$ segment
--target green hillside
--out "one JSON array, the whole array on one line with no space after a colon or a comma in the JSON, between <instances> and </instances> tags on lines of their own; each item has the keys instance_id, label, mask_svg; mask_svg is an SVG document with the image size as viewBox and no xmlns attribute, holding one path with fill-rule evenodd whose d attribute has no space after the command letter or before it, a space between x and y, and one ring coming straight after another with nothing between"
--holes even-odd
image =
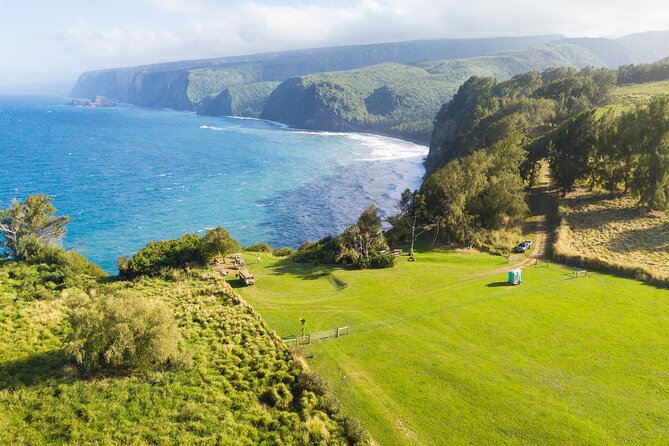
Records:
<instances>
[{"instance_id":1,"label":"green hillside","mask_svg":"<svg viewBox=\"0 0 669 446\"><path fill-rule=\"evenodd\" d=\"M165 107L183 110L192 110L200 100L220 94L227 88L245 83L268 82L281 82L291 77L312 73L353 69L386 62L414 64L422 61L468 57L550 42L563 38L558 35L540 36L428 40L312 49L202 60L184 61L87 72L80 76L71 94L75 97L107 96L117 101L152 107Z\"/></svg>"},{"instance_id":2,"label":"green hillside","mask_svg":"<svg viewBox=\"0 0 669 446\"><path fill-rule=\"evenodd\" d=\"M647 63L669 55L669 40L665 31L627 36L620 39L566 38L554 35L505 38L449 39L325 48L204 60L188 61L88 72L81 75L72 92L72 96L85 97L104 95L117 101L145 106L197 111L202 114L217 115L263 116L296 126L324 130L356 130L390 134L424 142L428 142L432 118L441 104L455 93L458 86L473 75L488 76L505 79L522 72L560 66L578 67L603 66L614 68L624 64ZM387 64L402 64L406 69L388 70ZM282 88L271 95L274 85L282 82Z\"/></svg>"},{"instance_id":3,"label":"green hillside","mask_svg":"<svg viewBox=\"0 0 669 446\"><path fill-rule=\"evenodd\" d=\"M317 379L313 378L270 330L256 312L239 299L229 286L209 272L174 273L169 279L144 279L133 281L98 279L81 275L63 277L63 272L58 266L0 263L0 444L215 444L238 445L278 444L323 444L342 445L364 442L364 432L339 410ZM66 355L63 342L72 331L69 315L75 303L115 296L124 300L124 312L135 299L167 307L177 323L183 357L178 363L146 371L120 368L85 371Z\"/></svg>"},{"instance_id":4,"label":"green hillside","mask_svg":"<svg viewBox=\"0 0 669 446\"><path fill-rule=\"evenodd\" d=\"M237 85L227 88L217 95L208 97L203 99L198 103L197 112L202 115L225 116L259 117L267 99L280 83L276 82L259 82Z\"/></svg>"},{"instance_id":5,"label":"green hillside","mask_svg":"<svg viewBox=\"0 0 669 446\"><path fill-rule=\"evenodd\" d=\"M669 95L669 80L662 81L637 84L631 84L618 87L612 93L611 103L614 105L628 106L648 103L652 98L661 95Z\"/></svg>"},{"instance_id":6,"label":"green hillside","mask_svg":"<svg viewBox=\"0 0 669 446\"><path fill-rule=\"evenodd\" d=\"M575 45L552 44L467 59L447 60L426 62L413 66L394 64L384 64L351 71L317 74L290 79L280 85L268 99L263 110L262 117L302 128L321 130L370 131L400 136L419 141L428 142L432 128L432 119L443 103L452 97L462 83L473 75L488 76L505 79L515 74L555 66L580 67L603 64L594 55Z\"/></svg>"}]
</instances>

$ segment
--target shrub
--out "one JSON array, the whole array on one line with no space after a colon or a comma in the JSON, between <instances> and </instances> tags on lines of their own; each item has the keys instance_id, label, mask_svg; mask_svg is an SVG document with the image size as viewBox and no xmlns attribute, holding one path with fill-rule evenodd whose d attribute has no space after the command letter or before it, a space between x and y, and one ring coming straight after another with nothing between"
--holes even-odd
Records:
<instances>
[{"instance_id":1,"label":"shrub","mask_svg":"<svg viewBox=\"0 0 669 446\"><path fill-rule=\"evenodd\" d=\"M243 250L249 252L268 253L272 253L273 249L271 245L263 242L264 243L259 243L245 247L244 246Z\"/></svg>"},{"instance_id":2,"label":"shrub","mask_svg":"<svg viewBox=\"0 0 669 446\"><path fill-rule=\"evenodd\" d=\"M294 257L294 261L302 263L307 263L312 262L318 264L335 264L339 254L339 249L337 239L331 236L328 236L316 242L307 242L301 245Z\"/></svg>"},{"instance_id":3,"label":"shrub","mask_svg":"<svg viewBox=\"0 0 669 446\"><path fill-rule=\"evenodd\" d=\"M102 367L127 368L137 368L144 369L170 362L176 364L179 360L179 350L180 334L170 309L158 301L126 293L93 297L82 293L68 301L69 312L68 318L72 331L68 336L64 344L64 351L87 370L92 370Z\"/></svg>"},{"instance_id":4,"label":"shrub","mask_svg":"<svg viewBox=\"0 0 669 446\"><path fill-rule=\"evenodd\" d=\"M356 259L355 265L361 269L373 268L377 269L395 267L395 256L391 253L381 253L377 251L371 251L369 257L366 258L361 256Z\"/></svg>"},{"instance_id":5,"label":"shrub","mask_svg":"<svg viewBox=\"0 0 669 446\"><path fill-rule=\"evenodd\" d=\"M352 417L348 415L344 415L341 420L343 427L344 434L348 440L349 444L358 445L369 444L369 435L362 425L357 419Z\"/></svg>"},{"instance_id":6,"label":"shrub","mask_svg":"<svg viewBox=\"0 0 669 446\"><path fill-rule=\"evenodd\" d=\"M196 266L205 264L209 259L218 255L224 255L239 250L239 244L224 228L218 227L207 232L204 238L194 234L187 234L178 239L150 243L131 258L121 257L117 262L120 275L125 277L152 276L157 276L167 269L182 269L192 265Z\"/></svg>"},{"instance_id":7,"label":"shrub","mask_svg":"<svg viewBox=\"0 0 669 446\"><path fill-rule=\"evenodd\" d=\"M272 407L275 407L281 409L285 409L289 408L292 402L293 396L288 387L284 383L279 383L265 391L262 398L264 402L265 402Z\"/></svg>"},{"instance_id":8,"label":"shrub","mask_svg":"<svg viewBox=\"0 0 669 446\"><path fill-rule=\"evenodd\" d=\"M204 264L203 247L204 243L203 238L194 234L188 234L179 239L164 241L152 242L135 254L126 264L126 269L119 271L122 276L133 277L144 275L152 276L160 274L165 268L183 268L189 264ZM119 267L124 262L119 261Z\"/></svg>"},{"instance_id":9,"label":"shrub","mask_svg":"<svg viewBox=\"0 0 669 446\"><path fill-rule=\"evenodd\" d=\"M326 395L329 391L329 386L327 382L323 379L321 375L312 372L306 371L298 376L298 388L304 392L308 391L313 393L319 396Z\"/></svg>"},{"instance_id":10,"label":"shrub","mask_svg":"<svg viewBox=\"0 0 669 446\"><path fill-rule=\"evenodd\" d=\"M278 248L273 251L273 255L279 257L288 257L294 255L297 251L291 248L285 247L281 248Z\"/></svg>"}]
</instances>

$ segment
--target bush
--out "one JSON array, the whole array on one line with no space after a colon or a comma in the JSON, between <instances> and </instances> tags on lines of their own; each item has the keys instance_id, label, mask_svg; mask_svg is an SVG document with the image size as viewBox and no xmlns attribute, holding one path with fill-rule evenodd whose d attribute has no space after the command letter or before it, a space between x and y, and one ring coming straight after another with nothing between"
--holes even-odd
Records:
<instances>
[{"instance_id":1,"label":"bush","mask_svg":"<svg viewBox=\"0 0 669 446\"><path fill-rule=\"evenodd\" d=\"M211 258L219 255L223 255L239 250L239 244L224 228L218 227L207 232L204 238L194 234L187 234L178 239L150 243L129 259L122 257L118 259L119 274L124 277L157 276L167 269L183 269L190 265L197 266L204 265Z\"/></svg>"},{"instance_id":2,"label":"bush","mask_svg":"<svg viewBox=\"0 0 669 446\"><path fill-rule=\"evenodd\" d=\"M357 419L352 417L348 415L344 415L341 421L343 428L344 434L348 440L350 444L356 445L360 445L369 444L369 435L362 425Z\"/></svg>"},{"instance_id":3,"label":"bush","mask_svg":"<svg viewBox=\"0 0 669 446\"><path fill-rule=\"evenodd\" d=\"M204 241L202 237L194 234L188 234L179 239L149 243L146 247L137 252L131 259L126 262L126 269L119 271L121 276L131 277L135 277L143 275L152 276L159 275L165 268L183 268L189 264L205 264L205 258L203 254ZM122 266L123 261L119 261L119 266Z\"/></svg>"},{"instance_id":4,"label":"bush","mask_svg":"<svg viewBox=\"0 0 669 446\"><path fill-rule=\"evenodd\" d=\"M335 264L339 254L339 249L337 239L331 236L328 236L316 242L307 242L301 245L294 256L294 261L302 263L307 263L312 262L318 264Z\"/></svg>"},{"instance_id":5,"label":"bush","mask_svg":"<svg viewBox=\"0 0 669 446\"><path fill-rule=\"evenodd\" d=\"M249 252L267 253L271 253L274 251L273 250L272 246L267 243L262 242L264 243L259 243L245 247L244 246L243 250Z\"/></svg>"},{"instance_id":6,"label":"bush","mask_svg":"<svg viewBox=\"0 0 669 446\"><path fill-rule=\"evenodd\" d=\"M72 331L68 336L64 344L65 353L88 371L103 367L144 369L168 363L177 364L180 359L179 350L180 334L170 309L158 301L150 300L128 293L95 297L82 293L68 301L69 312L68 318Z\"/></svg>"},{"instance_id":7,"label":"bush","mask_svg":"<svg viewBox=\"0 0 669 446\"><path fill-rule=\"evenodd\" d=\"M297 251L291 248L285 247L281 248L278 248L273 251L273 255L279 257L288 257L294 255Z\"/></svg>"},{"instance_id":8,"label":"bush","mask_svg":"<svg viewBox=\"0 0 669 446\"><path fill-rule=\"evenodd\" d=\"M311 392L319 396L326 395L330 391L328 383L322 378L322 376L316 373L308 371L306 371L298 376L298 389L303 392Z\"/></svg>"},{"instance_id":9,"label":"bush","mask_svg":"<svg viewBox=\"0 0 669 446\"><path fill-rule=\"evenodd\" d=\"M362 257L358 257L355 262L355 265L361 269L365 269L372 268L377 269L395 267L395 256L391 253L381 253L377 251L371 251L369 258Z\"/></svg>"},{"instance_id":10,"label":"bush","mask_svg":"<svg viewBox=\"0 0 669 446\"><path fill-rule=\"evenodd\" d=\"M281 409L285 409L289 408L293 400L293 396L289 388L283 383L280 383L276 385L265 391L262 397L263 401L272 407L275 407Z\"/></svg>"}]
</instances>

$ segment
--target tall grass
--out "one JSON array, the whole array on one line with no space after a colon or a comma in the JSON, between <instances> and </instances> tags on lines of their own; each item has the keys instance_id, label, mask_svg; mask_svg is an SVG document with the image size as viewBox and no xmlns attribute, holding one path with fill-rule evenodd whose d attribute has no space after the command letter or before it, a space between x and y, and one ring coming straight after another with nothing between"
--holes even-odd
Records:
<instances>
[{"instance_id":1,"label":"tall grass","mask_svg":"<svg viewBox=\"0 0 669 446\"><path fill-rule=\"evenodd\" d=\"M660 214L646 215L642 209L636 208L634 197L615 197L578 192L561 201L558 213L558 224L553 245L553 255L556 260L565 263L635 278L669 288L669 217Z\"/></svg>"}]
</instances>

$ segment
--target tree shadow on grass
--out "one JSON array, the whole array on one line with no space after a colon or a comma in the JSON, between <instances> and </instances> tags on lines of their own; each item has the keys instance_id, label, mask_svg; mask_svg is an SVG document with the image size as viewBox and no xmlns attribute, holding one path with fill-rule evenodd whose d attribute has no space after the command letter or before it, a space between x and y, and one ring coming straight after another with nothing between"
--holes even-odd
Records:
<instances>
[{"instance_id":1,"label":"tree shadow on grass","mask_svg":"<svg viewBox=\"0 0 669 446\"><path fill-rule=\"evenodd\" d=\"M288 259L282 259L267 269L274 275L290 275L305 280L315 280L329 276L336 271L349 269L348 267L340 265L316 265L312 263L298 263Z\"/></svg>"},{"instance_id":2,"label":"tree shadow on grass","mask_svg":"<svg viewBox=\"0 0 669 446\"><path fill-rule=\"evenodd\" d=\"M663 251L669 253L669 223L664 223L644 228L632 229L628 230L606 243L606 246L613 251L623 253L635 252L640 250L647 251Z\"/></svg>"},{"instance_id":3,"label":"tree shadow on grass","mask_svg":"<svg viewBox=\"0 0 669 446\"><path fill-rule=\"evenodd\" d=\"M0 363L0 390L17 390L23 388L40 385L49 381L56 381L60 384L66 384L84 380L89 380L103 377L107 378L127 376L129 371L125 369L104 369L91 372L83 372L67 358L62 350L52 350L32 355L26 358Z\"/></svg>"},{"instance_id":4,"label":"tree shadow on grass","mask_svg":"<svg viewBox=\"0 0 669 446\"><path fill-rule=\"evenodd\" d=\"M67 378L68 374L64 370L68 362L62 350L54 350L37 354L25 358L7 362L0 364L0 390L8 389L13 390L24 387L33 386L52 379L60 380Z\"/></svg>"}]
</instances>

